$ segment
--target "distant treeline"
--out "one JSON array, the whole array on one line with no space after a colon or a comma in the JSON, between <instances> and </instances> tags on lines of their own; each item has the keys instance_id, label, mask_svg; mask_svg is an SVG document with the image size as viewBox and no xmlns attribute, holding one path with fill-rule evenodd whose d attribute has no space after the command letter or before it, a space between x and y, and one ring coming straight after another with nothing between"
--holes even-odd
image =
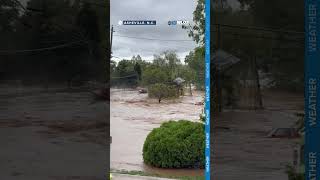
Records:
<instances>
[{"instance_id":1,"label":"distant treeline","mask_svg":"<svg viewBox=\"0 0 320 180\"><path fill-rule=\"evenodd\" d=\"M159 55L154 55L154 59L151 61L146 61L142 59L139 55L133 56L131 60L122 60L118 62L111 61L110 72L111 70L111 85L114 86L130 87L141 86L147 87L151 85L157 84L161 84L172 85L174 80L179 77L185 80L185 85L189 85L194 84L199 90L204 88L204 47L198 47L187 55L183 64L174 51L166 51Z\"/></svg>"}]
</instances>

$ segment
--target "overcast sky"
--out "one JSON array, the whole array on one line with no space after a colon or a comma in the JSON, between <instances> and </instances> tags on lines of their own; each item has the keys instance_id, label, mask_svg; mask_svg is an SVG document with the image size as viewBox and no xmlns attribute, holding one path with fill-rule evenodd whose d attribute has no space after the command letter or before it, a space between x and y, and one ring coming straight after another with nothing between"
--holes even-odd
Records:
<instances>
[{"instance_id":1,"label":"overcast sky","mask_svg":"<svg viewBox=\"0 0 320 180\"><path fill-rule=\"evenodd\" d=\"M152 61L154 54L159 54L166 50L175 50L183 63L187 54L196 47L196 43L188 36L188 31L179 26L168 26L168 20L187 20L192 24L193 12L195 9L197 0L110 0L111 4L111 10L110 15L111 21L111 25L114 25L114 31L112 52L114 57L113 60L130 59L135 55L140 55L142 59ZM118 25L119 20L157 20L157 26L130 26ZM233 7L238 6L237 0L227 0ZM161 40L154 40L138 39L140 38L159 39ZM166 40L190 40L188 41L164 41ZM25 5L28 0L19 0ZM126 37L120 37L122 36L128 36Z\"/></svg>"},{"instance_id":2,"label":"overcast sky","mask_svg":"<svg viewBox=\"0 0 320 180\"><path fill-rule=\"evenodd\" d=\"M112 46L113 55L117 57L112 59L119 60L118 58L123 58L130 59L134 55L140 55L143 59L152 60L154 54L159 54L166 50L175 50L183 63L184 57L192 50L195 48L196 44L188 35L188 31L179 26L168 26L168 20L187 20L191 23L193 18L193 14L196 4L196 0L120 0L111 0L111 24L114 25L113 48ZM130 26L118 25L118 20L157 20L157 26ZM163 41L127 38L129 37L144 38L167 40L191 40L189 41ZM121 36L129 36L127 37L120 37Z\"/></svg>"}]
</instances>

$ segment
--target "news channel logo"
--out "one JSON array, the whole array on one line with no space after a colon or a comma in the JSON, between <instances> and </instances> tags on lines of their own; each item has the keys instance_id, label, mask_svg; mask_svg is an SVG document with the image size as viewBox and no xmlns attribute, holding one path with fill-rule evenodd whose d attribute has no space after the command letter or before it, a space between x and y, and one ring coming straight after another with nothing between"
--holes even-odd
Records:
<instances>
[{"instance_id":1,"label":"news channel logo","mask_svg":"<svg viewBox=\"0 0 320 180\"><path fill-rule=\"evenodd\" d=\"M185 20L174 20L172 21L168 21L168 25L171 26L182 25L180 26L184 25L188 25L189 23L189 21Z\"/></svg>"},{"instance_id":2,"label":"news channel logo","mask_svg":"<svg viewBox=\"0 0 320 180\"><path fill-rule=\"evenodd\" d=\"M118 20L118 25L155 25L157 24L155 20L120 20L119 22Z\"/></svg>"}]
</instances>

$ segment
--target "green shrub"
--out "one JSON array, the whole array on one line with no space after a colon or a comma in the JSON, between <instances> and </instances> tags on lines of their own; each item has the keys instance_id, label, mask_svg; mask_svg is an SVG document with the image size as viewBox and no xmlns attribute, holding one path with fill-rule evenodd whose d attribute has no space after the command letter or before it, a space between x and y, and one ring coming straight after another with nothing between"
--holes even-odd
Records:
<instances>
[{"instance_id":1,"label":"green shrub","mask_svg":"<svg viewBox=\"0 0 320 180\"><path fill-rule=\"evenodd\" d=\"M174 86L170 86L165 84L159 83L152 85L149 86L148 91L148 96L151 98L157 98L159 100L159 104L160 103L162 99L169 98L174 98L178 97L177 90Z\"/></svg>"},{"instance_id":2,"label":"green shrub","mask_svg":"<svg viewBox=\"0 0 320 180\"><path fill-rule=\"evenodd\" d=\"M156 167L165 168L204 168L204 161L205 157L204 153L205 145L205 138L204 125L201 123L197 123L184 120L178 121L170 121L162 124L159 128L155 128L147 137L144 144L143 149L143 158L145 163Z\"/></svg>"},{"instance_id":3,"label":"green shrub","mask_svg":"<svg viewBox=\"0 0 320 180\"><path fill-rule=\"evenodd\" d=\"M304 173L297 173L295 172L293 167L289 165L286 167L286 172L288 176L288 180L305 180L304 175Z\"/></svg>"}]
</instances>

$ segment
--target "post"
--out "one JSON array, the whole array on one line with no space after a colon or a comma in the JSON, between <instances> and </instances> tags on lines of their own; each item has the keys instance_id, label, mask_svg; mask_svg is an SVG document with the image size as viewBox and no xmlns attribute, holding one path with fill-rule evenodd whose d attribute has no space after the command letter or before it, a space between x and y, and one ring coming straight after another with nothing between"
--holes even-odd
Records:
<instances>
[{"instance_id":1,"label":"post","mask_svg":"<svg viewBox=\"0 0 320 180\"><path fill-rule=\"evenodd\" d=\"M298 156L299 156L298 150L296 147L293 152L293 167L295 172L299 171L298 170L299 165L298 162L298 158L299 160Z\"/></svg>"},{"instance_id":2,"label":"post","mask_svg":"<svg viewBox=\"0 0 320 180\"><path fill-rule=\"evenodd\" d=\"M217 24L217 49L220 49L221 47L221 28L220 24Z\"/></svg>"},{"instance_id":3,"label":"post","mask_svg":"<svg viewBox=\"0 0 320 180\"><path fill-rule=\"evenodd\" d=\"M262 99L261 90L259 76L257 65L256 59L256 55L253 60L253 65L255 77L257 87L256 96L256 100L258 103L258 105L259 109L263 108L263 104Z\"/></svg>"},{"instance_id":4,"label":"post","mask_svg":"<svg viewBox=\"0 0 320 180\"><path fill-rule=\"evenodd\" d=\"M223 10L224 8L223 0L221 0L221 6Z\"/></svg>"},{"instance_id":5,"label":"post","mask_svg":"<svg viewBox=\"0 0 320 180\"><path fill-rule=\"evenodd\" d=\"M113 36L113 32L115 32L112 24L111 30L110 43L110 51L112 55L112 50Z\"/></svg>"},{"instance_id":6,"label":"post","mask_svg":"<svg viewBox=\"0 0 320 180\"><path fill-rule=\"evenodd\" d=\"M218 111L219 113L222 112L223 106L222 97L223 99L222 90L222 86L221 82L222 74L219 73L221 72L216 72L216 80L217 96L217 101Z\"/></svg>"}]
</instances>

